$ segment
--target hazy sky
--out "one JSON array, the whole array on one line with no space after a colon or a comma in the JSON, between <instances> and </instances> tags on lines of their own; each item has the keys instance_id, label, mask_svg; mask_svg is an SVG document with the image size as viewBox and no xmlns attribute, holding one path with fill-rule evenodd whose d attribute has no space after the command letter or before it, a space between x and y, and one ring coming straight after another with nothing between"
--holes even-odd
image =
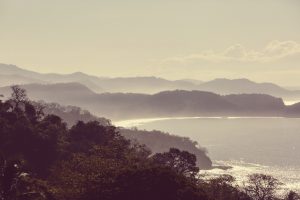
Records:
<instances>
[{"instance_id":1,"label":"hazy sky","mask_svg":"<svg viewBox=\"0 0 300 200\"><path fill-rule=\"evenodd\" d=\"M258 81L271 81L286 85L300 85L300 0L105 0L0 0L0 63L14 64L29 69L41 72L52 72L65 73L80 71L99 76L148 76L153 75L171 79L190 78L205 80L221 77L236 78L246 77Z\"/></svg>"}]
</instances>

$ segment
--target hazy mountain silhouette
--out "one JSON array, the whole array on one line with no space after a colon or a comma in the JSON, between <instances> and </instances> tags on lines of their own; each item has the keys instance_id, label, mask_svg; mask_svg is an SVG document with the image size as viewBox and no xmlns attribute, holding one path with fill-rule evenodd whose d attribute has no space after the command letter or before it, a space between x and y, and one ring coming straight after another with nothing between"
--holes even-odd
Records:
<instances>
[{"instance_id":1,"label":"hazy mountain silhouette","mask_svg":"<svg viewBox=\"0 0 300 200\"><path fill-rule=\"evenodd\" d=\"M153 94L164 91L171 90L195 90L206 91L224 95L229 94L250 94L254 93L259 94L266 94L291 100L296 100L300 99L300 90L290 90L271 83L258 83L245 79L217 79L207 82L191 79L185 79L173 81L155 77L148 77L106 78L88 75L81 72L78 72L70 74L44 74L22 69L14 65L0 64L0 78L4 77L0 82L0 86L6 86L14 84L45 83L66 83L77 82L86 86L97 93L112 92Z\"/></svg>"},{"instance_id":2,"label":"hazy mountain silhouette","mask_svg":"<svg viewBox=\"0 0 300 200\"><path fill-rule=\"evenodd\" d=\"M232 95L227 95L222 97L237 106L240 110L243 110L256 112L262 110L268 110L273 111L271 110L277 111L283 109L285 109L284 101L280 98L276 98L272 96L260 94L236 94Z\"/></svg>"},{"instance_id":3,"label":"hazy mountain silhouette","mask_svg":"<svg viewBox=\"0 0 300 200\"><path fill-rule=\"evenodd\" d=\"M101 80L99 84L107 91L112 92L121 92L142 93L156 93L161 91L170 90L180 89L184 89L188 90L195 87L196 86L192 83L187 81L182 80L172 81L160 78L154 77L131 77L123 78L119 77L121 78L112 78L104 80Z\"/></svg>"},{"instance_id":4,"label":"hazy mountain silhouette","mask_svg":"<svg viewBox=\"0 0 300 200\"><path fill-rule=\"evenodd\" d=\"M82 84L86 86L92 90L99 93L102 92L104 92L104 89L100 86L98 82L103 79L98 77L85 74L81 72L74 72L76 73L68 74L53 74L55 73L49 74L42 74L43 77L50 82L57 83L64 83L77 82Z\"/></svg>"},{"instance_id":5,"label":"hazy mountain silhouette","mask_svg":"<svg viewBox=\"0 0 300 200\"><path fill-rule=\"evenodd\" d=\"M196 85L198 85L204 83L204 81L195 79L180 79L180 81L183 81L192 83Z\"/></svg>"},{"instance_id":6,"label":"hazy mountain silhouette","mask_svg":"<svg viewBox=\"0 0 300 200\"><path fill-rule=\"evenodd\" d=\"M209 92L193 91L182 91L178 90L174 91L163 92L152 95L130 94L119 93L109 94L100 94L97 98L99 103L95 107L91 104L93 110L100 109L103 113L108 114L110 118L130 118L153 117L163 117L186 116L281 116L285 115L285 106L282 99L262 94L247 94L223 96Z\"/></svg>"},{"instance_id":7,"label":"hazy mountain silhouette","mask_svg":"<svg viewBox=\"0 0 300 200\"><path fill-rule=\"evenodd\" d=\"M20 76L22 75L14 74L10 75L0 74L0 86L17 85L15 84L19 85L35 83L47 83L47 82L37 79L28 77Z\"/></svg>"},{"instance_id":8,"label":"hazy mountain silhouette","mask_svg":"<svg viewBox=\"0 0 300 200\"><path fill-rule=\"evenodd\" d=\"M20 68L15 65L5 64L0 63L0 73L3 75L20 75L28 78L32 78L34 77L38 79L40 74L35 72L23 69Z\"/></svg>"},{"instance_id":9,"label":"hazy mountain silhouette","mask_svg":"<svg viewBox=\"0 0 300 200\"><path fill-rule=\"evenodd\" d=\"M93 76L78 72L70 74L54 74L56 73L46 74L38 73L23 69L13 65L0 64L0 75L15 75L24 77L24 81L19 81L16 78L16 83L14 83L13 78L8 82L0 82L0 86L7 86L12 84L43 83L58 83L77 82L82 84L88 87L94 91L98 93L105 92L124 92L147 93L155 93L166 90L183 89L192 89L195 85L188 81L170 81L165 79L153 77L140 77L118 78L106 78ZM30 78L32 81L27 80Z\"/></svg>"},{"instance_id":10,"label":"hazy mountain silhouette","mask_svg":"<svg viewBox=\"0 0 300 200\"><path fill-rule=\"evenodd\" d=\"M89 75L79 72L74 73L70 74L57 74L53 73L45 74L35 72L27 70L25 70L14 65L12 65L0 64L0 75L7 75L11 76L12 79L8 82L0 82L0 86L6 86L14 84L18 84L39 83L62 83L77 82L82 84L88 87L96 92L103 92L104 90L99 86L97 82L102 79L98 77ZM15 82L13 76L22 77L21 81L17 81L19 80L17 78Z\"/></svg>"},{"instance_id":11,"label":"hazy mountain silhouette","mask_svg":"<svg viewBox=\"0 0 300 200\"><path fill-rule=\"evenodd\" d=\"M162 92L151 95L147 94L125 93L105 93L97 94L85 86L78 83L60 83L48 85L32 84L23 86L28 92L29 97L34 100L44 100L48 102L56 102L65 105L71 105L78 106L91 111L99 116L103 116L114 120L119 119L141 118L152 117L192 116L290 116L300 116L300 112L298 112L297 107L285 106L282 99L262 94L248 94L226 95L224 96L209 92L195 91L187 91L179 90ZM9 95L10 91L9 87L0 88L0 94Z\"/></svg>"},{"instance_id":12,"label":"hazy mountain silhouette","mask_svg":"<svg viewBox=\"0 0 300 200\"><path fill-rule=\"evenodd\" d=\"M48 102L54 102L63 103L67 105L72 105L72 102L80 102L87 99L92 98L94 98L95 94L96 94L87 87L79 83L58 83L54 84L35 84L21 85L22 88L26 89L29 97L33 100L44 100ZM4 95L6 98L10 96L11 91L10 87L4 87L0 89L0 93Z\"/></svg>"},{"instance_id":13,"label":"hazy mountain silhouette","mask_svg":"<svg viewBox=\"0 0 300 200\"><path fill-rule=\"evenodd\" d=\"M78 123L78 121L82 121L86 123L90 121L98 121L101 125L106 126L112 125L111 124L110 120L102 117L98 117L94 115L92 115L89 111L81 109L80 107L72 106L63 106L57 103L46 103L43 101L39 101L37 102L32 102L33 105L38 105L43 107L43 113L46 115L54 115L58 116L64 120L67 123L68 127L71 127Z\"/></svg>"},{"instance_id":14,"label":"hazy mountain silhouette","mask_svg":"<svg viewBox=\"0 0 300 200\"><path fill-rule=\"evenodd\" d=\"M272 83L258 83L251 81L247 79L232 79L234 80L227 79L216 79L211 81L200 84L197 88L197 89L205 91L209 91L214 92L220 94L230 94L251 93L256 93L269 94L277 96L286 95L288 95L293 92Z\"/></svg>"}]
</instances>

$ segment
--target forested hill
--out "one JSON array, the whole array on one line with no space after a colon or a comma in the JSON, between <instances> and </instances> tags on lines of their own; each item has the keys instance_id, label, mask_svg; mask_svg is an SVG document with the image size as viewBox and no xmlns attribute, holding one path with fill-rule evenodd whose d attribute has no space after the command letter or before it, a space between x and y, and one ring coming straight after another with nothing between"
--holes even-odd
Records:
<instances>
[{"instance_id":1,"label":"forested hill","mask_svg":"<svg viewBox=\"0 0 300 200\"><path fill-rule=\"evenodd\" d=\"M80 84L76 83L61 83L53 85L43 85L35 84L22 86L27 90L30 97L34 100L43 100L47 102L56 102L63 105L74 105L90 111L94 114L114 120L119 119L128 119L154 117L191 116L272 116L299 117L300 113L296 106L285 106L282 99L263 94L249 94L219 95L211 92L195 91L188 91L180 90L161 92L153 95L128 93L107 93L97 94ZM0 93L9 96L10 92L10 87L0 88Z\"/></svg>"},{"instance_id":2,"label":"forested hill","mask_svg":"<svg viewBox=\"0 0 300 200\"><path fill-rule=\"evenodd\" d=\"M127 129L121 128L120 133L127 138L133 141L137 141L138 143L143 144L150 148L153 153L160 153L168 151L171 148L176 148L187 151L194 154L197 158L197 166L201 169L212 169L212 162L208 156L205 148L200 147L198 143L186 137L182 137L174 135L170 135L170 134L155 130L151 131L142 130L134 129Z\"/></svg>"},{"instance_id":3,"label":"forested hill","mask_svg":"<svg viewBox=\"0 0 300 200\"><path fill-rule=\"evenodd\" d=\"M148 131L144 130L132 129L118 128L119 132L126 138L139 143L145 145L154 153L162 153L167 151L171 148L176 148L190 152L196 155L197 159L197 166L201 169L210 169L212 166L212 162L208 156L206 149L199 146L196 142L184 137L173 135L159 131ZM37 107L42 107L45 114L50 115L56 115L63 119L67 124L69 128L73 126L80 121L86 122L92 121L96 121L100 124L104 126L110 126L110 120L106 119L102 117L97 117L93 115L88 111L74 106L62 106L56 103L32 102L33 105Z\"/></svg>"},{"instance_id":4,"label":"forested hill","mask_svg":"<svg viewBox=\"0 0 300 200\"><path fill-rule=\"evenodd\" d=\"M37 102L30 102L35 106L37 106L42 108L44 113L47 115L54 115L58 116L64 120L67 123L68 127L72 127L74 125L79 121L87 122L91 121L95 121L99 122L102 126L107 126L111 125L111 124L110 120L102 117L98 117L92 114L87 110L81 109L80 107L72 106L63 106L57 103L47 103L43 101L39 101Z\"/></svg>"}]
</instances>

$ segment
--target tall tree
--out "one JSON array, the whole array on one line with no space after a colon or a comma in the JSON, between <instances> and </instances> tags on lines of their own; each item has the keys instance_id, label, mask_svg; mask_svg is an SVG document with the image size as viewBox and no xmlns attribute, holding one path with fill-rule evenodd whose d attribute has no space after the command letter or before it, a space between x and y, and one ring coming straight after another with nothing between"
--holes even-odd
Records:
<instances>
[{"instance_id":1,"label":"tall tree","mask_svg":"<svg viewBox=\"0 0 300 200\"><path fill-rule=\"evenodd\" d=\"M283 184L280 182L275 178L269 175L261 174L253 174L248 177L248 179L247 184L245 188L246 193L250 196L255 200L267 200L274 199L275 197L275 193L279 187L279 186Z\"/></svg>"},{"instance_id":2,"label":"tall tree","mask_svg":"<svg viewBox=\"0 0 300 200\"><path fill-rule=\"evenodd\" d=\"M14 106L15 109L19 109L22 102L25 106L25 102L28 102L28 99L27 94L25 89L20 87L16 85L15 85L11 87L12 91L11 98L10 98L15 105Z\"/></svg>"},{"instance_id":3,"label":"tall tree","mask_svg":"<svg viewBox=\"0 0 300 200\"><path fill-rule=\"evenodd\" d=\"M152 158L156 163L169 167L175 170L177 173L182 174L188 177L195 177L199 171L199 169L196 165L196 156L186 151L181 151L178 149L174 148L170 148L169 152L155 154Z\"/></svg>"}]
</instances>

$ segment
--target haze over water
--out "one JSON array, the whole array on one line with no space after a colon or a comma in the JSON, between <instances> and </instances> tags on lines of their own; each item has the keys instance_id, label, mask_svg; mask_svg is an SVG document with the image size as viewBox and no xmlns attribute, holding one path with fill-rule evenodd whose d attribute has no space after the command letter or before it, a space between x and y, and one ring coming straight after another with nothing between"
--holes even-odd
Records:
<instances>
[{"instance_id":1,"label":"haze over water","mask_svg":"<svg viewBox=\"0 0 300 200\"><path fill-rule=\"evenodd\" d=\"M215 164L220 165L228 165L234 167L227 171L216 169L207 172L211 175L217 175L227 173L234 175L241 182L248 174L255 173L261 173L270 174L281 180L285 184L285 188L300 190L300 131L300 118L246 118L230 117L228 118L217 117L213 118L177 118L173 119L167 118L130 121L120 123L117 125L136 126L141 129L152 130L154 129L168 132L172 134L188 137L196 141L202 146L207 148L208 154Z\"/></svg>"}]
</instances>

